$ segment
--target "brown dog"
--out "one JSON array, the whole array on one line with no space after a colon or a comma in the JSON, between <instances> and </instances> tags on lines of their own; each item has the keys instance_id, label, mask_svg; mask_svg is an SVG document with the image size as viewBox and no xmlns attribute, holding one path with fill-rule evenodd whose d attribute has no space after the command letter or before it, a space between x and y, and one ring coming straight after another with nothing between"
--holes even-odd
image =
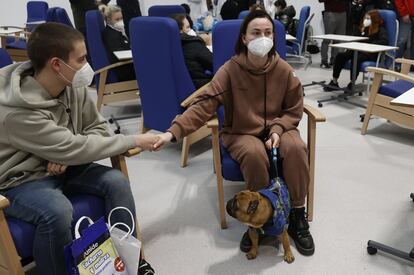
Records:
<instances>
[{"instance_id":1,"label":"brown dog","mask_svg":"<svg viewBox=\"0 0 414 275\"><path fill-rule=\"evenodd\" d=\"M244 224L249 225L248 235L253 245L246 255L247 259L252 259L256 258L258 251L259 234L257 230L261 228L270 220L271 220L277 210L273 208L271 203L268 198L262 195L258 192L246 191L242 191L237 193L232 199L227 202L226 209L229 215L235 218ZM295 259L291 250L289 239L286 227L285 227L281 235L277 236L281 239L284 251L284 261L291 264Z\"/></svg>"}]
</instances>

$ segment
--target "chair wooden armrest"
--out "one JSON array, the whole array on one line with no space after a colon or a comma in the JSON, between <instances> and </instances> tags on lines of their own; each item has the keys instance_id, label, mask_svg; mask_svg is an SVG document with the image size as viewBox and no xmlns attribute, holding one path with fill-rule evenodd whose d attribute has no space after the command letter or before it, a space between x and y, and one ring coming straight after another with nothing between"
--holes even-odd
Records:
<instances>
[{"instance_id":1,"label":"chair wooden armrest","mask_svg":"<svg viewBox=\"0 0 414 275\"><path fill-rule=\"evenodd\" d=\"M139 148L133 148L135 149L130 149L122 155L126 157L131 157L136 155L142 152L143 151Z\"/></svg>"},{"instance_id":2,"label":"chair wooden armrest","mask_svg":"<svg viewBox=\"0 0 414 275\"><path fill-rule=\"evenodd\" d=\"M209 82L198 89L194 92L181 103L181 107L186 108L191 104L193 100L201 94L210 83L211 82Z\"/></svg>"},{"instance_id":3,"label":"chair wooden armrest","mask_svg":"<svg viewBox=\"0 0 414 275\"><path fill-rule=\"evenodd\" d=\"M218 123L219 125L217 117L215 118L214 118L208 121L206 124L208 128L218 128Z\"/></svg>"},{"instance_id":4,"label":"chair wooden armrest","mask_svg":"<svg viewBox=\"0 0 414 275\"><path fill-rule=\"evenodd\" d=\"M308 116L308 117L316 122L325 122L326 120L326 119L325 115L316 109L310 106L305 104L304 107L304 111Z\"/></svg>"},{"instance_id":5,"label":"chair wooden armrest","mask_svg":"<svg viewBox=\"0 0 414 275\"><path fill-rule=\"evenodd\" d=\"M96 71L95 70L95 75L102 73L111 69L113 69L117 67L132 63L133 63L133 62L132 58L131 60L123 61L115 63L112 64L102 68Z\"/></svg>"},{"instance_id":6,"label":"chair wooden armrest","mask_svg":"<svg viewBox=\"0 0 414 275\"><path fill-rule=\"evenodd\" d=\"M379 74L383 76L386 75L400 79L405 80L409 82L414 83L414 78L402 73L397 72L386 69L374 67L368 67L366 71L371 72L375 74Z\"/></svg>"},{"instance_id":7,"label":"chair wooden armrest","mask_svg":"<svg viewBox=\"0 0 414 275\"><path fill-rule=\"evenodd\" d=\"M414 60L410 59L402 58L397 58L396 57L395 62L400 63L414 65Z\"/></svg>"},{"instance_id":8,"label":"chair wooden armrest","mask_svg":"<svg viewBox=\"0 0 414 275\"><path fill-rule=\"evenodd\" d=\"M7 198L1 195L0 196L0 210L2 210L7 207L9 206L9 202Z\"/></svg>"}]
</instances>

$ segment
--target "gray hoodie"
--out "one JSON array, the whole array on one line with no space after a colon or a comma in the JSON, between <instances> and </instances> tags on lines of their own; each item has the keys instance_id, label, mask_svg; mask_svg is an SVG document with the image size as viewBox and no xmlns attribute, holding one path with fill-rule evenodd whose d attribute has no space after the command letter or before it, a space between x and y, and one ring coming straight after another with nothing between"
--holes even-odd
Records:
<instances>
[{"instance_id":1,"label":"gray hoodie","mask_svg":"<svg viewBox=\"0 0 414 275\"><path fill-rule=\"evenodd\" d=\"M58 98L52 98L48 92L30 75L24 76L31 67L30 62L12 64L0 70L0 190L16 186L27 181L41 178L47 176L47 162L53 162L70 166L88 163L122 153L135 146L135 140L133 136L120 135L110 136L104 119L98 112L94 103L87 93L87 88L75 89L68 87L62 92Z\"/></svg>"}]
</instances>

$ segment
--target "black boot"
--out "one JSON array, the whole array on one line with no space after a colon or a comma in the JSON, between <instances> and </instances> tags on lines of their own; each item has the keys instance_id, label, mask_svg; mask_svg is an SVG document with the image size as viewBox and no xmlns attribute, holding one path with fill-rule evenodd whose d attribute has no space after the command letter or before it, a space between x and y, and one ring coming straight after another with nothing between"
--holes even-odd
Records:
<instances>
[{"instance_id":1,"label":"black boot","mask_svg":"<svg viewBox=\"0 0 414 275\"><path fill-rule=\"evenodd\" d=\"M301 208L292 208L290 214L289 219L289 223L288 232L290 236L294 241L297 249L302 255L309 256L314 254L315 247L314 244L313 239L310 233L304 206Z\"/></svg>"}]
</instances>

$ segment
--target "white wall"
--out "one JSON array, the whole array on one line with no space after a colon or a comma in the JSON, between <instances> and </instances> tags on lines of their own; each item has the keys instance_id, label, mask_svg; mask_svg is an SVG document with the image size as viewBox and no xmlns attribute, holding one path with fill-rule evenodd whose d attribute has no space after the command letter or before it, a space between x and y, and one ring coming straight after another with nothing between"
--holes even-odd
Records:
<instances>
[{"instance_id":1,"label":"white wall","mask_svg":"<svg viewBox=\"0 0 414 275\"><path fill-rule=\"evenodd\" d=\"M0 0L0 25L13 25L22 26L26 20L26 4L29 0ZM311 23L315 34L323 34L323 28L321 11L323 10L323 4L322 4L315 0L287 0L288 5L293 5L297 12L297 17L299 16L300 8L308 4L311 8L311 13L314 13L315 15ZM147 15L148 8L153 5L168 4L181 4L186 2L189 0L140 0L142 14ZM69 0L46 0L49 4L50 7L58 6L65 8L72 20L72 15ZM110 1L113 2L117 2L114 0Z\"/></svg>"}]
</instances>

